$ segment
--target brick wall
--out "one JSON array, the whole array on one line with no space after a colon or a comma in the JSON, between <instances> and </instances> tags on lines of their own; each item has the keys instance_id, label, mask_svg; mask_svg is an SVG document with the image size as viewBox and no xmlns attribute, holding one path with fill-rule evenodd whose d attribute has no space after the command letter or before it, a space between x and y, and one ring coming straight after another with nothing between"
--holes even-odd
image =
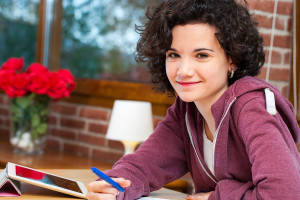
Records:
<instances>
[{"instance_id":1,"label":"brick wall","mask_svg":"<svg viewBox=\"0 0 300 200\"><path fill-rule=\"evenodd\" d=\"M283 95L287 96L288 89L288 85L289 71L291 63L292 45L292 26L293 0L279 0L278 3L275 30L271 60L271 68L269 78L270 82L275 85L281 90ZM266 54L266 61L259 78L266 79L266 69L268 61L271 36L273 13L275 0L248 0L250 10L251 10L259 24L259 32L263 35Z\"/></svg>"},{"instance_id":2,"label":"brick wall","mask_svg":"<svg viewBox=\"0 0 300 200\"><path fill-rule=\"evenodd\" d=\"M63 102L57 102L52 105L50 128L47 144L48 147L70 152L76 154L110 162L114 162L120 158L123 154L124 149L120 142L105 139L106 132L111 112L111 110L106 108L67 103ZM278 14L276 20L276 26L270 74L270 82L279 87L283 94L286 95L288 90L288 84L289 70L291 62L291 49L292 43L291 39L292 21L292 0L279 0L278 9ZM269 49L274 1L266 0L248 0L249 6L259 23L259 29L264 38L266 49L266 54L267 58L266 63L259 77L265 80L266 72L266 65L268 62L268 49ZM9 100L5 95L0 95L0 138L8 138L9 128ZM154 125L164 117L159 116L154 116Z\"/></svg>"},{"instance_id":3,"label":"brick wall","mask_svg":"<svg viewBox=\"0 0 300 200\"><path fill-rule=\"evenodd\" d=\"M73 153L77 155L89 157L113 163L123 156L124 150L122 143L118 141L109 140L105 138L111 113L111 109L106 108L61 102L54 102L51 106L50 123L47 141L47 147L58 150ZM0 139L8 139L10 128L10 118L9 112L10 100L6 95L2 94L0 97ZM164 118L160 116L153 116L153 125L156 126L158 122Z\"/></svg>"}]
</instances>

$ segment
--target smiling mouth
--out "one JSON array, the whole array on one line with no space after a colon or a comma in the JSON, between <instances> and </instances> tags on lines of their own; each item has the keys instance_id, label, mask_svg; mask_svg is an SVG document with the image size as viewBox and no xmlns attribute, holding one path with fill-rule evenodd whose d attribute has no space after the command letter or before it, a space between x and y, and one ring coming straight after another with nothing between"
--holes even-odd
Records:
<instances>
[{"instance_id":1,"label":"smiling mouth","mask_svg":"<svg viewBox=\"0 0 300 200\"><path fill-rule=\"evenodd\" d=\"M201 82L202 81L192 82L181 82L177 81L178 84L185 87L192 86Z\"/></svg>"}]
</instances>

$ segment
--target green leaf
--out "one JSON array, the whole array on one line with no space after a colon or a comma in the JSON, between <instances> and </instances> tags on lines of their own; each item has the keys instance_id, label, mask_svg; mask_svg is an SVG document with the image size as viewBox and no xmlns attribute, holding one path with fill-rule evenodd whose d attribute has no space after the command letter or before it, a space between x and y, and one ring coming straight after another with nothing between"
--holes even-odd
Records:
<instances>
[{"instance_id":1,"label":"green leaf","mask_svg":"<svg viewBox=\"0 0 300 200\"><path fill-rule=\"evenodd\" d=\"M23 96L25 97L20 97L16 99L17 106L18 104L21 108L26 109L31 103L31 99L29 98L26 97L28 96Z\"/></svg>"},{"instance_id":2,"label":"green leaf","mask_svg":"<svg viewBox=\"0 0 300 200\"><path fill-rule=\"evenodd\" d=\"M48 124L46 123L42 123L35 129L37 130L39 134L45 134L47 130L48 126Z\"/></svg>"},{"instance_id":3,"label":"green leaf","mask_svg":"<svg viewBox=\"0 0 300 200\"><path fill-rule=\"evenodd\" d=\"M40 116L44 116L48 115L49 112L48 109L43 109L42 111L41 109Z\"/></svg>"},{"instance_id":4,"label":"green leaf","mask_svg":"<svg viewBox=\"0 0 300 200\"><path fill-rule=\"evenodd\" d=\"M37 129L33 129L32 128L31 133L33 140L34 140L38 139L38 133Z\"/></svg>"},{"instance_id":5,"label":"green leaf","mask_svg":"<svg viewBox=\"0 0 300 200\"><path fill-rule=\"evenodd\" d=\"M31 124L32 127L37 127L40 123L40 119L39 115L35 113L35 114L32 115Z\"/></svg>"}]
</instances>

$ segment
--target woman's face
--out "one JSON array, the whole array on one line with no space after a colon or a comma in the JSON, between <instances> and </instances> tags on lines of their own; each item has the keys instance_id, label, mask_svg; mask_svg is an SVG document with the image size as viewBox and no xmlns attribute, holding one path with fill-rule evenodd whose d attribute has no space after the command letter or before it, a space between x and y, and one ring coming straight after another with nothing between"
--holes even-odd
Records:
<instances>
[{"instance_id":1,"label":"woman's face","mask_svg":"<svg viewBox=\"0 0 300 200\"><path fill-rule=\"evenodd\" d=\"M233 66L231 63L231 59L227 58L215 35L215 28L206 24L189 24L185 25L181 25L175 26L172 30L172 34L173 40L170 49L166 54L166 73L171 84L179 96L183 101L199 103L209 102L214 103L228 87L227 76Z\"/></svg>"}]
</instances>

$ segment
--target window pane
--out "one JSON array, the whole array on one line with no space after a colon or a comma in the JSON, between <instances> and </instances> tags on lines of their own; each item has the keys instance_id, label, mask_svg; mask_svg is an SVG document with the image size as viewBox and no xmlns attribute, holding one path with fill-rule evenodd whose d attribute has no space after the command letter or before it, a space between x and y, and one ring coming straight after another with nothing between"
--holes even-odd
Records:
<instances>
[{"instance_id":1,"label":"window pane","mask_svg":"<svg viewBox=\"0 0 300 200\"><path fill-rule=\"evenodd\" d=\"M138 39L138 35L135 31L135 24L139 25L142 17L144 14L147 1L139 0L65 0L63 3L63 18L62 25L63 29L62 40L62 51L61 64L62 68L69 68L76 77L103 79L128 80L133 81L149 81L149 76L145 67L135 62L134 57L135 47Z\"/></svg>"},{"instance_id":2,"label":"window pane","mask_svg":"<svg viewBox=\"0 0 300 200\"><path fill-rule=\"evenodd\" d=\"M24 57L26 64L31 64L29 63L35 62L36 40L38 17L38 0L0 0L0 5L0 63L2 63L10 57Z\"/></svg>"}]
</instances>

